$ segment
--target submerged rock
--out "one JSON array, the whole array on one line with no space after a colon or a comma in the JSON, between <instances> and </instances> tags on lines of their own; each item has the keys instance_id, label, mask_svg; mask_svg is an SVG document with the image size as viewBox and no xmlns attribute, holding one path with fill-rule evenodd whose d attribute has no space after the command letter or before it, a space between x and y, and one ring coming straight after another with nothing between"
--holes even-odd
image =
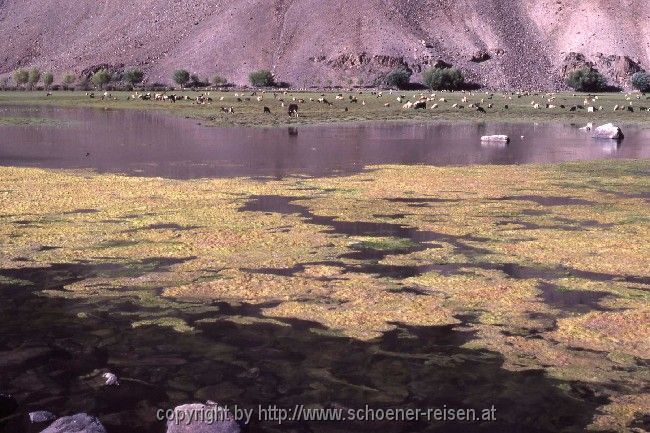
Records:
<instances>
[{"instance_id":1,"label":"submerged rock","mask_svg":"<svg viewBox=\"0 0 650 433\"><path fill-rule=\"evenodd\" d=\"M609 124L602 125L598 127L594 130L593 138L600 139L611 139L620 140L624 138L624 135L619 127L616 126L611 123L607 123Z\"/></svg>"},{"instance_id":2,"label":"submerged rock","mask_svg":"<svg viewBox=\"0 0 650 433\"><path fill-rule=\"evenodd\" d=\"M110 386L115 386L119 385L119 381L116 375L112 373L108 372L107 372L102 375L102 377L106 380L105 385Z\"/></svg>"},{"instance_id":3,"label":"submerged rock","mask_svg":"<svg viewBox=\"0 0 650 433\"><path fill-rule=\"evenodd\" d=\"M510 140L509 136L505 135L491 135L487 136L483 136L481 137L481 141L493 142L497 142L508 143Z\"/></svg>"},{"instance_id":4,"label":"submerged rock","mask_svg":"<svg viewBox=\"0 0 650 433\"><path fill-rule=\"evenodd\" d=\"M234 418L228 410L215 404L197 404L188 404L179 406L174 409L175 419L168 419L166 433L240 433L240 428Z\"/></svg>"},{"instance_id":5,"label":"submerged rock","mask_svg":"<svg viewBox=\"0 0 650 433\"><path fill-rule=\"evenodd\" d=\"M35 411L29 413L29 419L31 423L38 424L51 422L55 420L56 416L52 413L48 411Z\"/></svg>"},{"instance_id":6,"label":"submerged rock","mask_svg":"<svg viewBox=\"0 0 650 433\"><path fill-rule=\"evenodd\" d=\"M61 418L55 421L47 428L41 431L41 433L107 433L104 427L98 419L85 413L80 413L70 416Z\"/></svg>"}]
</instances>

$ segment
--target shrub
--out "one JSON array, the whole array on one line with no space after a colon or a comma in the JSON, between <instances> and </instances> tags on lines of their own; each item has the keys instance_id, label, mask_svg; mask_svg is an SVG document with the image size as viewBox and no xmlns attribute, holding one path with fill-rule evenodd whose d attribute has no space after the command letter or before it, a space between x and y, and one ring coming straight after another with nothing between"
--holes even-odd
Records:
<instances>
[{"instance_id":1,"label":"shrub","mask_svg":"<svg viewBox=\"0 0 650 433\"><path fill-rule=\"evenodd\" d=\"M43 82L45 86L46 89L49 89L52 84L54 80L54 77L52 73L50 71L43 76Z\"/></svg>"},{"instance_id":2,"label":"shrub","mask_svg":"<svg viewBox=\"0 0 650 433\"><path fill-rule=\"evenodd\" d=\"M101 89L105 85L111 81L111 74L105 69L100 69L100 70L94 73L91 78L91 81L93 84Z\"/></svg>"},{"instance_id":3,"label":"shrub","mask_svg":"<svg viewBox=\"0 0 650 433\"><path fill-rule=\"evenodd\" d=\"M256 87L271 87L275 85L275 80L271 71L267 70L258 70L250 73L249 78L251 84Z\"/></svg>"},{"instance_id":4,"label":"shrub","mask_svg":"<svg viewBox=\"0 0 650 433\"><path fill-rule=\"evenodd\" d=\"M21 86L25 84L29 81L29 73L27 70L23 69L19 69L15 71L14 72L13 76L15 82L17 86Z\"/></svg>"},{"instance_id":5,"label":"shrub","mask_svg":"<svg viewBox=\"0 0 650 433\"><path fill-rule=\"evenodd\" d=\"M644 72L637 72L632 76L631 81L633 86L637 89L642 92L650 92L650 73Z\"/></svg>"},{"instance_id":6,"label":"shrub","mask_svg":"<svg viewBox=\"0 0 650 433\"><path fill-rule=\"evenodd\" d=\"M423 79L424 84L431 89L436 90L456 90L462 88L465 84L464 78L460 70L452 67L453 68L430 68L424 72Z\"/></svg>"},{"instance_id":7,"label":"shrub","mask_svg":"<svg viewBox=\"0 0 650 433\"><path fill-rule=\"evenodd\" d=\"M39 69L37 68L33 68L29 71L28 76L28 81L32 89L34 88L36 84L40 81L41 77L41 73Z\"/></svg>"},{"instance_id":8,"label":"shrub","mask_svg":"<svg viewBox=\"0 0 650 433\"><path fill-rule=\"evenodd\" d=\"M187 70L181 69L174 71L173 76L173 78L174 82L181 86L182 89L186 83L189 82L190 78L190 74Z\"/></svg>"},{"instance_id":9,"label":"shrub","mask_svg":"<svg viewBox=\"0 0 650 433\"><path fill-rule=\"evenodd\" d=\"M571 72L567 78L567 85L578 91L588 92L599 91L606 88L606 80L596 69L590 68L583 68Z\"/></svg>"},{"instance_id":10,"label":"shrub","mask_svg":"<svg viewBox=\"0 0 650 433\"><path fill-rule=\"evenodd\" d=\"M408 87L410 83L410 78L413 72L403 67L399 67L390 72L385 78L384 82L387 86L394 87L399 89L403 89Z\"/></svg>"},{"instance_id":11,"label":"shrub","mask_svg":"<svg viewBox=\"0 0 650 433\"><path fill-rule=\"evenodd\" d=\"M125 72L123 77L126 82L132 86L136 86L142 82L144 78L144 73L141 69L133 68Z\"/></svg>"}]
</instances>

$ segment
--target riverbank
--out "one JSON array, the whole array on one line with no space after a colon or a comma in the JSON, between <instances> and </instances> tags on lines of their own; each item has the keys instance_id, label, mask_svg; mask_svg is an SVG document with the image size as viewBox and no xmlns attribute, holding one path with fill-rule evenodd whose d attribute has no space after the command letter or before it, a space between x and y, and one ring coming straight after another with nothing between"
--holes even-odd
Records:
<instances>
[{"instance_id":1,"label":"riverbank","mask_svg":"<svg viewBox=\"0 0 650 433\"><path fill-rule=\"evenodd\" d=\"M62 284L49 284L37 292L46 298L75 300L85 305L76 314L81 324L107 312L137 330L158 329L181 335L202 335L212 315L231 307L214 305L215 301L236 306L255 304L255 315L247 316L245 307L228 320L241 325L264 322L284 328L291 319L316 338L334 336L371 344L400 327L459 327L471 335L461 349L499 353L508 372L540 370L558 382L558 389L575 399L598 394L601 407L590 427L623 432L640 420L649 402L641 384L647 383L650 281L647 240L650 228L648 217L648 160L509 166L431 167L378 166L357 174L332 178L295 178L264 182L241 178L184 181L77 172L0 167L0 234L5 241L0 259L1 285L27 287L38 279L30 269L53 269ZM400 384L375 384L393 398L403 392ZM64 265L87 270L74 278L61 277ZM195 395L219 401L223 398L218 388ZM129 364L112 356L109 366L129 370ZM200 358L224 356L217 350ZM137 367L127 374L137 378Z\"/></svg>"},{"instance_id":2,"label":"riverbank","mask_svg":"<svg viewBox=\"0 0 650 433\"><path fill-rule=\"evenodd\" d=\"M105 109L165 110L176 115L200 120L203 124L217 126L270 126L339 123L352 123L372 121L454 121L519 122L607 123L611 122L650 125L650 96L638 94L609 93L594 95L597 99L589 99L585 104L586 94L561 93L553 94L521 94L478 92L383 91L381 95L367 90L351 92L254 92L250 90L226 92L210 91L208 96L212 100L204 105L197 104L194 99L205 92L188 91L167 93L190 98L176 102L132 99L133 92L110 92L110 97L101 99L103 92L52 92L52 96L46 96L46 92L0 92L0 105L45 105L65 107L91 107ZM406 101L416 102L422 95L430 98L425 109L401 108ZM297 103L299 117L290 117L287 113L288 104ZM318 98L324 98L333 105L318 103ZM232 107L233 113L224 112L221 107L227 110ZM588 112L589 105L595 108L595 112ZM397 100L398 96L405 96L401 103ZM264 113L264 107L268 107L271 113ZM95 98L90 98L86 93L93 93ZM622 108L614 111L615 106ZM478 105L483 111L478 111Z\"/></svg>"}]
</instances>

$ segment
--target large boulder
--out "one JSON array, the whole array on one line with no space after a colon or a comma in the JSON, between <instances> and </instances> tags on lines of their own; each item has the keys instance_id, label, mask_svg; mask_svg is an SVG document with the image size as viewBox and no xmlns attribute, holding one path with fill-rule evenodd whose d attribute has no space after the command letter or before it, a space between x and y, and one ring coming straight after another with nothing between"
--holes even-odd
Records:
<instances>
[{"instance_id":1,"label":"large boulder","mask_svg":"<svg viewBox=\"0 0 650 433\"><path fill-rule=\"evenodd\" d=\"M619 127L616 126L611 123L599 126L595 129L593 134L593 138L598 139L605 139L622 140L624 137L624 135Z\"/></svg>"},{"instance_id":2,"label":"large boulder","mask_svg":"<svg viewBox=\"0 0 650 433\"><path fill-rule=\"evenodd\" d=\"M98 419L85 413L80 413L74 415L60 418L54 422L48 427L40 432L42 433L107 433L104 427Z\"/></svg>"},{"instance_id":3,"label":"large boulder","mask_svg":"<svg viewBox=\"0 0 650 433\"><path fill-rule=\"evenodd\" d=\"M487 51L483 50L479 50L475 52L474 52L471 57L470 59L472 62L479 63L489 60L490 60L491 56L490 55Z\"/></svg>"},{"instance_id":4,"label":"large boulder","mask_svg":"<svg viewBox=\"0 0 650 433\"><path fill-rule=\"evenodd\" d=\"M215 404L208 405L195 403L178 406L174 409L175 419L168 419L166 433L240 433L240 427L228 410Z\"/></svg>"}]
</instances>

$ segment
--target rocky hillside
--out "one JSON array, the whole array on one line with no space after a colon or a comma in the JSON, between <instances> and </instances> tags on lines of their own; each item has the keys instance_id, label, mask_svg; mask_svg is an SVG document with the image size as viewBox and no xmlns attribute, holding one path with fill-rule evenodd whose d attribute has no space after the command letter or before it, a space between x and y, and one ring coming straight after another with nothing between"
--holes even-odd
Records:
<instances>
[{"instance_id":1,"label":"rocky hillside","mask_svg":"<svg viewBox=\"0 0 650 433\"><path fill-rule=\"evenodd\" d=\"M37 66L44 70L79 73L105 63L114 67L138 66L146 70L148 82L169 82L172 70L183 67L206 78L218 73L234 83L246 84L249 71L258 68L271 68L278 78L294 86L370 84L380 75L398 65L406 65L414 71L416 82L423 68L441 61L458 66L477 84L504 89L551 89L562 87L564 74L572 68L585 64L593 64L605 74L613 85L626 85L628 76L640 68L650 68L650 9L646 0L357 0L353 2L340 0L145 0L134 2L123 0L99 0L91 2L64 0L0 0L0 70L0 74L6 74L19 67Z\"/></svg>"}]
</instances>

